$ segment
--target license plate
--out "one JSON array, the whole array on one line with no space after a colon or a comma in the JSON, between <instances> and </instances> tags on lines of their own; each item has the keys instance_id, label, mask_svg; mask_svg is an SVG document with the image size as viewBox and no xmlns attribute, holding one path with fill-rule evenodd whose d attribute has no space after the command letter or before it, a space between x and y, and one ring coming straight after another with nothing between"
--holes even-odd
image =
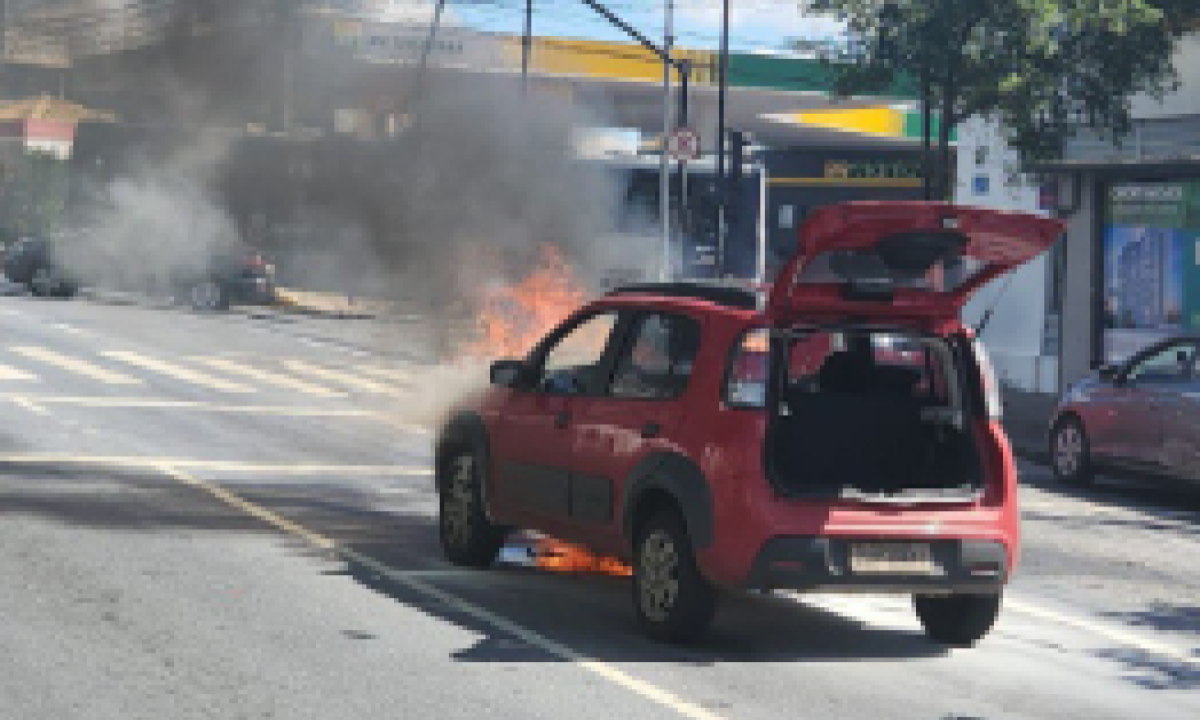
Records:
<instances>
[{"instance_id":1,"label":"license plate","mask_svg":"<svg viewBox=\"0 0 1200 720\"><path fill-rule=\"evenodd\" d=\"M856 574L882 574L931 575L940 574L933 560L930 544L924 543L856 543L851 545L850 562L851 571Z\"/></svg>"}]
</instances>

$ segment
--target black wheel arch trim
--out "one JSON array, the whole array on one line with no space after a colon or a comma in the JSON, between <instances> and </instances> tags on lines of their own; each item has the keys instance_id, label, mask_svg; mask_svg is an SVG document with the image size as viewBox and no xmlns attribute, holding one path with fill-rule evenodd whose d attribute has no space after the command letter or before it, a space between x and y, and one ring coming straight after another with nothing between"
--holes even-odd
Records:
<instances>
[{"instance_id":1,"label":"black wheel arch trim","mask_svg":"<svg viewBox=\"0 0 1200 720\"><path fill-rule=\"evenodd\" d=\"M696 464L684 456L668 452L660 452L648 455L640 460L626 478L622 495L620 513L622 534L631 545L634 541L634 523L638 502L650 490L663 490L673 498L681 510L686 528L695 549L705 548L713 542L713 507L711 491L703 474Z\"/></svg>"}]
</instances>

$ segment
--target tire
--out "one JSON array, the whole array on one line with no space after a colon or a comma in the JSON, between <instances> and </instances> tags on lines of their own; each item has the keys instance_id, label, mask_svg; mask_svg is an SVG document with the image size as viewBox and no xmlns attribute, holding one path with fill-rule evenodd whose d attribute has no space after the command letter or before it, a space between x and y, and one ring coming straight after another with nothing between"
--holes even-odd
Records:
<instances>
[{"instance_id":1,"label":"tire","mask_svg":"<svg viewBox=\"0 0 1200 720\"><path fill-rule=\"evenodd\" d=\"M43 266L35 269L31 278L28 284L31 294L37 297L48 297L52 295L54 283L49 268Z\"/></svg>"},{"instance_id":2,"label":"tire","mask_svg":"<svg viewBox=\"0 0 1200 720\"><path fill-rule=\"evenodd\" d=\"M212 279L205 279L191 286L188 295L191 306L196 310L209 312L228 309L228 298L224 288L216 281Z\"/></svg>"},{"instance_id":3,"label":"tire","mask_svg":"<svg viewBox=\"0 0 1200 720\"><path fill-rule=\"evenodd\" d=\"M504 542L505 531L489 521L484 510L480 483L479 460L474 452L463 450L454 453L441 465L439 483L439 534L443 552L448 560L457 565L476 568L486 568L495 561Z\"/></svg>"},{"instance_id":4,"label":"tire","mask_svg":"<svg viewBox=\"0 0 1200 720\"><path fill-rule=\"evenodd\" d=\"M715 613L717 596L716 590L700 573L683 520L677 511L670 509L656 513L638 529L634 560L633 599L640 627L650 638L669 643L687 643L699 639L707 630Z\"/></svg>"},{"instance_id":5,"label":"tire","mask_svg":"<svg viewBox=\"0 0 1200 720\"><path fill-rule=\"evenodd\" d=\"M1082 422L1077 416L1067 415L1056 423L1051 433L1049 447L1052 470L1057 480L1065 484L1084 486L1091 484L1094 479L1094 471L1091 460L1089 442Z\"/></svg>"},{"instance_id":6,"label":"tire","mask_svg":"<svg viewBox=\"0 0 1200 720\"><path fill-rule=\"evenodd\" d=\"M1001 594L980 595L914 596L914 609L930 640L952 647L971 647L988 633L998 617L1001 605Z\"/></svg>"}]
</instances>

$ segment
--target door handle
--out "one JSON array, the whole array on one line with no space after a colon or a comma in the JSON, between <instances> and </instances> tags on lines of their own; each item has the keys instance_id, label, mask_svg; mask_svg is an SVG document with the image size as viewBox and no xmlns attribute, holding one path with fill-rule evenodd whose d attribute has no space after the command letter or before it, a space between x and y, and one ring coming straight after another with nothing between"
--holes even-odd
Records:
<instances>
[{"instance_id":1,"label":"door handle","mask_svg":"<svg viewBox=\"0 0 1200 720\"><path fill-rule=\"evenodd\" d=\"M661 432L661 427L658 422L648 421L642 427L640 433L641 437L645 439L650 439L658 436Z\"/></svg>"},{"instance_id":2,"label":"door handle","mask_svg":"<svg viewBox=\"0 0 1200 720\"><path fill-rule=\"evenodd\" d=\"M556 413L554 423L555 427L559 429L564 429L568 427L570 419L570 415L566 410Z\"/></svg>"}]
</instances>

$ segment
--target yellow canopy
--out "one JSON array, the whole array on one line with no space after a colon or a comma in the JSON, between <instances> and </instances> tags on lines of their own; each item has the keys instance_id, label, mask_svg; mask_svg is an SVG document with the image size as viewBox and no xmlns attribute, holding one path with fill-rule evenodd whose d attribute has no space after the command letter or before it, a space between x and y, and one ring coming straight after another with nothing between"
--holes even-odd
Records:
<instances>
[{"instance_id":1,"label":"yellow canopy","mask_svg":"<svg viewBox=\"0 0 1200 720\"><path fill-rule=\"evenodd\" d=\"M48 95L42 95L11 101L0 101L0 121L43 120L50 120L77 123L84 121L94 121L115 122L115 116L112 112L90 109L70 101Z\"/></svg>"}]
</instances>

